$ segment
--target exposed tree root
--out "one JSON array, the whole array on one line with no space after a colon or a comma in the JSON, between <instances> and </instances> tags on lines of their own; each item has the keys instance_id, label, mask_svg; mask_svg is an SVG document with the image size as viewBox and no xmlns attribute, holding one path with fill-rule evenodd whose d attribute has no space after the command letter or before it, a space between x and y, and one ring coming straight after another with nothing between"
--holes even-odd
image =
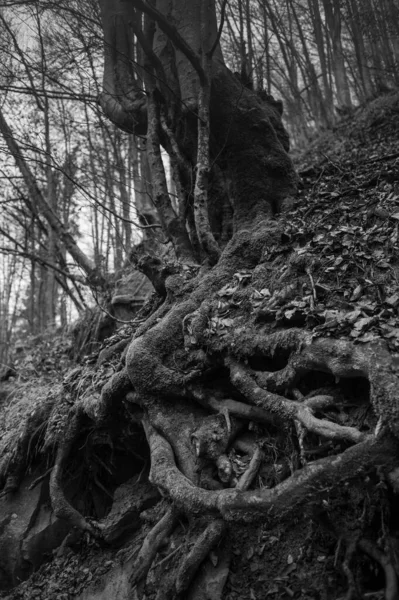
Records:
<instances>
[{"instance_id":1,"label":"exposed tree root","mask_svg":"<svg viewBox=\"0 0 399 600\"><path fill-rule=\"evenodd\" d=\"M98 422L107 418L112 410L114 410L118 407L120 403L132 389L132 385L125 368L121 371L115 373L103 387L100 400L97 407L96 413L96 418Z\"/></svg>"},{"instance_id":2,"label":"exposed tree root","mask_svg":"<svg viewBox=\"0 0 399 600\"><path fill-rule=\"evenodd\" d=\"M215 545L219 543L223 536L227 526L226 522L221 519L215 519L209 524L201 535L197 539L193 547L185 558L178 572L176 582L176 592L180 594L188 589L201 564ZM248 489L257 473L262 462L263 457L263 453L258 447L253 455L248 468L241 477L237 484L236 489L243 491Z\"/></svg>"},{"instance_id":3,"label":"exposed tree root","mask_svg":"<svg viewBox=\"0 0 399 600\"><path fill-rule=\"evenodd\" d=\"M208 491L197 487L180 473L176 466L172 450L168 442L150 425L145 429L150 448L152 461L150 479L153 483L161 488L179 506L188 512L200 514L207 512L221 515L226 519L236 519L253 520L262 515L270 519L279 519L289 514L322 490L332 488L363 473L372 466L374 468L379 466L388 472L396 466L398 447L393 439L386 437L382 439L369 439L350 448L338 456L327 457L313 462L273 488L244 492L234 489L227 489L219 491Z\"/></svg>"},{"instance_id":4,"label":"exposed tree root","mask_svg":"<svg viewBox=\"0 0 399 600\"><path fill-rule=\"evenodd\" d=\"M139 552L133 563L132 574L130 581L132 587L145 578L160 547L171 533L176 524L179 514L172 506L165 514L162 518L147 535Z\"/></svg>"},{"instance_id":5,"label":"exposed tree root","mask_svg":"<svg viewBox=\"0 0 399 600\"><path fill-rule=\"evenodd\" d=\"M396 389L398 377L388 351L383 345L356 346L343 340L314 339L311 333L296 328L267 334L255 325L233 328L213 341L208 329L214 299L238 269L251 269L259 260L265 245L280 235L279 228L271 226L258 231L242 232L228 244L215 269L201 268L192 279L176 269L164 281L165 303L136 332L126 354L126 365L103 386L101 394L90 393L75 402L65 431L59 436L56 457L50 479L50 497L55 514L77 528L106 541L105 531L70 505L63 490L67 461L82 429L83 418L103 428L125 410L128 415L128 427L143 424L151 455L150 481L174 504L148 534L137 557L128 559L132 586L143 585L160 547L172 535L179 515L207 515L209 523L180 564L176 580L168 589L168 594L185 595L197 571L210 551L221 539L230 522L252 522L260 519L270 525L285 519L309 503L316 502L321 491L329 492L377 469L390 477L392 485L398 487L397 464L399 453ZM344 406L337 392L313 391L307 397L305 375L316 372L330 374L337 378L362 377L370 381L370 401L375 413L371 422L373 428L378 417L382 422L378 435L363 431L362 421L356 421L348 411L343 422L338 422ZM371 542L361 540L357 546L385 569L387 600L393 600L398 593L397 577L388 557ZM356 583L350 568L352 547L348 547L343 567L348 579L349 597L355 597ZM271 366L271 372L260 370L263 356ZM286 467L281 477L276 475L279 464ZM282 364L287 365L276 372L272 368ZM257 488L257 472L259 477L263 487ZM319 437L331 441L326 446Z\"/></svg>"},{"instance_id":6,"label":"exposed tree root","mask_svg":"<svg viewBox=\"0 0 399 600\"><path fill-rule=\"evenodd\" d=\"M395 435L399 435L399 417L397 413L396 391L398 383L399 372L385 343L381 340L361 347L347 341L321 338L314 340L311 332L294 329L281 331L267 337L259 335L241 334L241 339L240 356L262 355L272 358L277 351L286 352L290 355L287 366L280 371L272 373L256 373L255 380L267 390L285 390L293 388L299 379L308 373L318 371L332 374L336 378L365 377L370 383L370 400L376 412L389 427ZM247 369L246 378L252 374ZM269 397L269 403L273 403L273 397Z\"/></svg>"},{"instance_id":7,"label":"exposed tree root","mask_svg":"<svg viewBox=\"0 0 399 600\"><path fill-rule=\"evenodd\" d=\"M286 422L270 412L263 409L230 399L219 399L214 397L211 393L207 393L197 387L191 386L187 386L193 398L203 406L210 409L213 412L227 412L231 415L249 421L254 421L267 426L273 426L285 429Z\"/></svg>"},{"instance_id":8,"label":"exposed tree root","mask_svg":"<svg viewBox=\"0 0 399 600\"><path fill-rule=\"evenodd\" d=\"M153 399L147 406L149 422L165 437L173 449L179 470L189 479L194 483L198 483L198 475L195 455L193 451L191 433L203 419L204 415L202 411L198 410L196 406L186 402L175 401L173 405ZM176 418L171 418L173 414Z\"/></svg>"},{"instance_id":9,"label":"exposed tree root","mask_svg":"<svg viewBox=\"0 0 399 600\"><path fill-rule=\"evenodd\" d=\"M225 521L218 519L212 521L206 528L202 534L198 537L190 551L184 559L178 571L176 582L176 590L178 595L187 590L200 565L215 545L218 544L222 537L226 527Z\"/></svg>"},{"instance_id":10,"label":"exposed tree root","mask_svg":"<svg viewBox=\"0 0 399 600\"><path fill-rule=\"evenodd\" d=\"M256 448L254 453L249 464L248 468L242 475L239 480L237 484L236 489L243 491L249 488L259 469L262 463L264 456L264 454L260 448Z\"/></svg>"},{"instance_id":11,"label":"exposed tree root","mask_svg":"<svg viewBox=\"0 0 399 600\"><path fill-rule=\"evenodd\" d=\"M253 404L278 415L282 418L296 419L304 427L309 431L330 439L341 439L357 443L366 439L367 435L352 427L338 425L329 421L316 418L310 406L297 401L292 401L267 391L260 388L244 366L231 361L231 378L233 383L242 394Z\"/></svg>"},{"instance_id":12,"label":"exposed tree root","mask_svg":"<svg viewBox=\"0 0 399 600\"><path fill-rule=\"evenodd\" d=\"M190 375L177 370L166 364L166 359L185 346L182 324L188 315L195 312L201 304L225 284L233 275L236 269L253 267L259 259L264 245L281 235L279 227L270 222L254 231L245 230L236 234L226 247L216 268L206 274L200 273L196 279L189 281L186 285L183 277L178 277L178 284L179 295L188 298L177 302L163 318L142 336L133 340L126 355L126 367L134 389L143 394L160 395L164 397L170 395L180 397L184 394L186 384L201 373L197 370ZM171 276L169 284L172 294L177 281Z\"/></svg>"},{"instance_id":13,"label":"exposed tree root","mask_svg":"<svg viewBox=\"0 0 399 600\"><path fill-rule=\"evenodd\" d=\"M124 339L120 340L114 344L103 349L99 354L97 361L97 365L100 366L105 363L109 361L114 356L120 355L130 343L131 339L129 337Z\"/></svg>"},{"instance_id":14,"label":"exposed tree root","mask_svg":"<svg viewBox=\"0 0 399 600\"><path fill-rule=\"evenodd\" d=\"M94 525L90 523L66 500L62 484L64 469L66 462L69 457L71 448L77 437L80 431L81 421L81 414L78 413L73 415L65 438L58 448L55 462L50 479L50 496L52 507L56 516L69 522L72 527L76 527L83 531L87 531L98 538L100 532Z\"/></svg>"}]
</instances>

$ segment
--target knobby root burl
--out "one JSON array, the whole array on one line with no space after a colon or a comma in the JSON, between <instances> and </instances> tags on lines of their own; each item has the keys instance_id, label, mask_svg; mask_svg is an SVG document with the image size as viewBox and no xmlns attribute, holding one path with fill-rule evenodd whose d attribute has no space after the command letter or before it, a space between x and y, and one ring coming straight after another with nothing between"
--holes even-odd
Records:
<instances>
[{"instance_id":1,"label":"knobby root burl","mask_svg":"<svg viewBox=\"0 0 399 600\"><path fill-rule=\"evenodd\" d=\"M185 280L183 271L167 284L169 309L131 342L124 367L105 387L94 414L103 428L117 413L122 405L144 429L151 458L149 481L161 491L169 504L160 520L148 534L137 556L128 558L132 586L143 584L160 548L172 535L180 518L191 520L208 516L208 522L187 552L175 550L180 566L164 597L182 597L208 553L220 543L231 522L263 521L269 526L290 516L301 507L316 502L321 490L325 494L348 482L378 474L397 487L397 477L393 476L398 462L399 415L396 389L399 381L394 360L382 342L358 347L344 340L314 339L311 332L299 329L271 330L259 329L252 313L240 314L245 327L237 327L214 340L209 332L209 315L218 291L229 282L237 270L251 270L259 261L264 247L279 235L278 227L270 225L251 232L243 231L228 244L215 268L198 273L195 280ZM76 403L63 442L59 444L50 482L51 499L55 513L74 525L102 539L108 519L96 523L79 514L68 502L62 489L65 465L78 435L83 407ZM370 407L368 422L358 420L343 396L339 381L360 378L369 382L370 392L362 404ZM379 563L385 574L387 598L397 591L397 576L391 556L360 534L356 547ZM322 373L329 378L328 389L309 389L309 375ZM285 366L268 370L260 369L262 359L270 366L277 356L284 356ZM348 555L343 564L351 588L352 582ZM238 465L236 451L246 460L244 468ZM290 461L283 452L290 443ZM187 327L192 341L187 342Z\"/></svg>"}]
</instances>

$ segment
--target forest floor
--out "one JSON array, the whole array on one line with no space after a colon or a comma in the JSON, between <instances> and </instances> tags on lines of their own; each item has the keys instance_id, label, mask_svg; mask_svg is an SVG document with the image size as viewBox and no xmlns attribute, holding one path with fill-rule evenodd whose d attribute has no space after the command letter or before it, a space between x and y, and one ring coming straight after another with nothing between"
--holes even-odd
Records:
<instances>
[{"instance_id":1,"label":"forest floor","mask_svg":"<svg viewBox=\"0 0 399 600\"><path fill-rule=\"evenodd\" d=\"M301 181L299 193L290 209L279 218L284 231L283 243L269 248L267 260L270 284L251 295L250 301L255 308L261 307L258 320L288 327L301 327L312 331L315 336L346 339L361 345L380 338L385 339L394 354L399 350L399 94L392 93L380 98L315 139L304 152L294 154ZM309 505L303 512L270 528L261 522L234 526L229 529L226 550L209 555L215 571L215 599L222 580L226 582L222 597L226 600L289 599L344 600L348 584L343 568L343 549L318 505ZM31 576L11 591L0 592L0 597L10 600L72 600L113 600L112 587L102 591L104 579L118 579L115 589L124 585L123 566L138 549L164 503L150 499L142 526L115 548L95 540L88 534L77 536L76 541L55 550ZM68 344L65 340L46 339L35 347L21 351L16 362L20 382L0 383L1 421L4 437L17 435L16 421L24 411L32 410L32 388L60 385L72 363L65 357ZM182 520L176 530L172 544L164 544L147 579L146 598L153 598L161 580L173 572L184 548L187 528L196 526ZM358 489L345 488L322 500L330 505L335 522L342 520L349 528L362 518L363 500ZM381 566L365 554L356 557L351 565L352 573L361 573L362 597L372 600L384 599L384 576ZM233 323L226 311L226 303L245 286L246 273L238 272L230 283L220 290L221 313L213 315L210 334L223 335ZM358 397L368 393L360 381L353 380L342 384L342 394L354 401L350 424L372 429L376 424L367 406L357 403ZM113 373L114 366L111 358L95 372L99 384ZM397 539L399 532L398 517L390 513L388 517L391 539ZM275 470L288 468L290 448L279 454ZM301 285L295 284L295 293L290 293L288 270L294 268ZM128 325L113 337L113 342L129 335ZM370 504L378 503L378 489L370 492ZM94 360L93 356L78 368L89 370ZM295 248L296 264L289 263L288 257ZM323 386L330 384L328 376L323 375ZM380 527L370 520L368 528ZM280 285L285 272L284 289ZM262 484L267 485L267 473Z\"/></svg>"}]
</instances>

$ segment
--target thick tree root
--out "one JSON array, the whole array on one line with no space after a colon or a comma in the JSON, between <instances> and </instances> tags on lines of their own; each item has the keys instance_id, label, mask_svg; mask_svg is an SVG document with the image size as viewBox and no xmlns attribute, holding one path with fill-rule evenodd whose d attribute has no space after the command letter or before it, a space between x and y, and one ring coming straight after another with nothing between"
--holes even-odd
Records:
<instances>
[{"instance_id":1,"label":"thick tree root","mask_svg":"<svg viewBox=\"0 0 399 600\"><path fill-rule=\"evenodd\" d=\"M369 439L350 448L338 456L333 456L314 461L271 489L256 490L243 492L236 489L228 489L217 491L210 491L199 488L181 474L177 468L170 444L150 425L145 429L151 453L151 466L150 481L162 489L179 506L187 512L199 514L207 512L220 515L227 519L239 519L250 521L266 515L269 521L283 518L317 495L322 490L335 488L336 486L365 473L369 468L380 468L389 473L397 465L398 448L395 440L386 436L380 439Z\"/></svg>"},{"instance_id":2,"label":"thick tree root","mask_svg":"<svg viewBox=\"0 0 399 600\"><path fill-rule=\"evenodd\" d=\"M125 368L113 375L110 379L104 386L102 390L100 399L96 408L96 418L97 424L104 420L109 416L111 412L118 408L121 402L132 389L132 385Z\"/></svg>"},{"instance_id":3,"label":"thick tree root","mask_svg":"<svg viewBox=\"0 0 399 600\"><path fill-rule=\"evenodd\" d=\"M173 404L173 409L168 403L158 401L154 399L147 407L149 420L152 424L168 441L172 447L176 458L178 467L182 473L194 483L198 483L198 474L196 466L196 458L193 451L191 436L192 431L202 420L204 416L202 412L193 404L176 400ZM145 428L146 421L144 419L143 424ZM171 418L173 414L176 418Z\"/></svg>"},{"instance_id":4,"label":"thick tree root","mask_svg":"<svg viewBox=\"0 0 399 600\"><path fill-rule=\"evenodd\" d=\"M127 338L120 340L116 343L103 349L99 354L97 361L97 366L101 366L102 364L106 363L110 360L115 356L120 355L130 343L130 338Z\"/></svg>"},{"instance_id":5,"label":"thick tree root","mask_svg":"<svg viewBox=\"0 0 399 600\"><path fill-rule=\"evenodd\" d=\"M219 543L223 536L227 527L227 523L220 519L214 519L206 528L203 533L199 536L194 545L184 560L178 572L176 582L176 590L179 595L187 590L202 563L208 555L211 550ZM248 468L243 474L237 484L236 489L243 491L248 489L257 473L261 464L264 454L258 447L253 455Z\"/></svg>"},{"instance_id":6,"label":"thick tree root","mask_svg":"<svg viewBox=\"0 0 399 600\"><path fill-rule=\"evenodd\" d=\"M135 558L130 579L132 587L145 578L151 566L160 547L170 535L176 525L179 514L172 506L165 514L162 518L148 534L145 539L137 557Z\"/></svg>"},{"instance_id":7,"label":"thick tree root","mask_svg":"<svg viewBox=\"0 0 399 600\"><path fill-rule=\"evenodd\" d=\"M181 297L183 290L186 299L178 301L162 319L140 337L135 337L128 350L126 357L126 367L134 389L144 394L182 397L185 393L185 387L191 377L165 364L165 360L184 346L183 323L185 318L196 311L200 305L227 283L238 269L251 268L257 264L265 244L275 242L281 235L280 227L270 222L267 225L254 231L245 230L237 233L225 248L217 266L206 274L200 273L197 278L185 283L183 278L176 275L177 283L171 276L167 283L168 290L173 297L175 286ZM199 376L198 371L192 375Z\"/></svg>"},{"instance_id":8,"label":"thick tree root","mask_svg":"<svg viewBox=\"0 0 399 600\"><path fill-rule=\"evenodd\" d=\"M206 528L202 534L198 537L193 547L184 559L178 571L175 587L178 594L180 594L187 590L199 567L212 549L221 539L226 527L225 521L218 519L212 521Z\"/></svg>"},{"instance_id":9,"label":"thick tree root","mask_svg":"<svg viewBox=\"0 0 399 600\"><path fill-rule=\"evenodd\" d=\"M292 401L262 389L251 376L248 369L237 363L230 361L231 375L231 379L233 383L242 394L244 394L250 403L261 407L265 410L276 414L283 418L295 419L304 427L309 431L330 439L341 439L357 443L368 438L367 434L363 433L352 427L338 425L329 421L316 418L313 414L312 408L308 405L297 401Z\"/></svg>"},{"instance_id":10,"label":"thick tree root","mask_svg":"<svg viewBox=\"0 0 399 600\"><path fill-rule=\"evenodd\" d=\"M81 431L83 419L91 418L95 425L110 423L121 408L130 412L128 426L142 422L151 454L150 481L166 495L173 505L148 534L137 556L127 559L131 586L143 586L159 549L173 533L179 515L207 515L208 524L181 562L176 579L167 590L172 596L186 594L191 582L210 551L221 539L230 522L261 520L269 526L290 516L309 503L318 502L321 491L328 492L376 470L389 476L392 484L398 488L398 443L387 429L398 438L397 393L398 373L384 344L357 346L342 340L314 339L310 332L294 329L268 334L255 325L233 328L212 340L209 324L218 291L229 282L237 270L253 268L261 256L265 246L279 230L270 226L270 234L243 231L228 244L215 268L190 279L177 271L165 280L166 301L136 332L126 354L126 367L114 375L103 388L101 393L88 394L75 403L63 439L59 436L58 448L50 479L50 497L55 514L79 529L107 541L99 525L87 519L69 504L63 489L67 461ZM357 427L340 424L319 415L324 412L338 418L337 412L329 409L342 408L339 400L328 392L306 397L298 390L307 388L306 375L315 372L330 374L337 378L362 377L370 381L370 402L382 425L381 435L366 433ZM356 546L378 563L385 572L387 599L392 600L398 595L397 577L388 557L371 542L360 540ZM349 563L355 545L348 550L344 567L351 597L356 594L355 581ZM281 478L268 475L284 460L289 464ZM262 361L263 356L271 365L271 373L249 367ZM201 486L201 469L209 474L209 490ZM315 460L314 456L338 451L349 446L343 453ZM260 476L265 487L257 488L257 473L266 460ZM277 372L272 368L283 360L286 366ZM332 442L320 446L318 436ZM354 411L345 415L351 424ZM247 471L241 471L249 460ZM307 442L317 448L308 449Z\"/></svg>"},{"instance_id":11,"label":"thick tree root","mask_svg":"<svg viewBox=\"0 0 399 600\"><path fill-rule=\"evenodd\" d=\"M279 416L272 413L261 408L250 405L231 399L218 399L191 384L188 388L192 396L198 403L216 413L227 412L231 415L249 421L254 421L267 426L271 426L285 429L286 425L286 420L282 420Z\"/></svg>"},{"instance_id":12,"label":"thick tree root","mask_svg":"<svg viewBox=\"0 0 399 600\"><path fill-rule=\"evenodd\" d=\"M237 367L237 375L243 374L247 378L251 378L251 386L253 391L253 379L266 390L281 391L294 388L301 377L309 373L317 371L332 374L338 381L340 378L365 377L370 382L370 399L376 413L395 435L399 436L399 417L397 409L396 391L398 385L399 371L384 341L380 340L361 347L345 340L326 339L322 338L314 340L312 333L301 330L293 329L281 331L266 337L259 334L246 333L234 338L235 345L240 345L240 356L249 357L256 354L271 358L278 352L286 352L289 356L288 364L284 369L271 373L257 373L252 377L249 369L242 373L242 368L238 363L234 363L233 370ZM273 405L273 395L268 398L263 398L265 404ZM274 403L276 413L279 404Z\"/></svg>"},{"instance_id":13,"label":"thick tree root","mask_svg":"<svg viewBox=\"0 0 399 600\"><path fill-rule=\"evenodd\" d=\"M248 468L242 475L239 480L237 484L236 489L243 491L248 490L253 480L256 476L264 458L264 454L258 446L255 450L249 464Z\"/></svg>"},{"instance_id":14,"label":"thick tree root","mask_svg":"<svg viewBox=\"0 0 399 600\"><path fill-rule=\"evenodd\" d=\"M50 480L50 498L52 507L56 516L69 522L72 527L76 527L83 531L87 531L96 537L100 537L100 533L98 527L90 523L75 509L71 505L67 500L64 493L62 483L64 467L69 456L71 448L76 438L80 431L81 419L81 414L75 413L72 417L66 436L62 444L60 444L57 451L55 463L52 470Z\"/></svg>"}]
</instances>

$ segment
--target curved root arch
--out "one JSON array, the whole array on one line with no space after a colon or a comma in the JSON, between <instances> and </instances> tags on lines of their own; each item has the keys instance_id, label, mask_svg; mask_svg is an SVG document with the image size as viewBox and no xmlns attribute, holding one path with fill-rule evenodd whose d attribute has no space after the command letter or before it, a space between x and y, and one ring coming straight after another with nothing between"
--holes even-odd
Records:
<instances>
[{"instance_id":1,"label":"curved root arch","mask_svg":"<svg viewBox=\"0 0 399 600\"><path fill-rule=\"evenodd\" d=\"M252 232L241 232L226 248L217 266L191 280L175 274L166 281L170 307L131 341L124 368L116 373L92 402L77 401L73 407L67 430L59 443L50 483L50 495L55 513L77 527L105 540L110 529L107 519L95 522L83 516L67 502L63 488L68 457L79 435L82 414L103 427L113 420L122 403L143 426L151 455L150 481L162 491L172 506L148 535L136 560L129 559L133 574L130 582L135 586L146 577L159 547L173 531L180 516L206 515L211 519L181 565L175 587L176 593L183 593L206 555L222 538L229 521L249 521L261 519L269 524L285 518L307 503L316 501L321 491L330 491L373 470L390 474L391 484L396 485L399 428L396 392L398 381L395 362L382 342L361 347L342 340L314 339L310 332L292 329L265 334L248 318L249 326L239 328L213 344L206 333L212 301L238 269L253 269L262 254L264 245L270 245L279 233L278 226ZM362 377L370 383L370 403L374 411L373 432L348 419L343 421L332 418L335 409L346 409L331 387L308 394L301 392L302 381L312 373L326 373L338 382L342 378ZM365 542L359 546L383 565L388 577L392 579L390 566L379 551ZM271 364L276 356L284 356L286 365L278 370L258 370L260 363ZM277 472L277 462L288 444L294 458ZM265 468L274 473L267 485L260 486L259 472ZM238 470L234 456L236 450L246 457L245 468ZM187 343L187 331L196 339L194 344ZM305 448L309 439L314 447Z\"/></svg>"}]
</instances>

